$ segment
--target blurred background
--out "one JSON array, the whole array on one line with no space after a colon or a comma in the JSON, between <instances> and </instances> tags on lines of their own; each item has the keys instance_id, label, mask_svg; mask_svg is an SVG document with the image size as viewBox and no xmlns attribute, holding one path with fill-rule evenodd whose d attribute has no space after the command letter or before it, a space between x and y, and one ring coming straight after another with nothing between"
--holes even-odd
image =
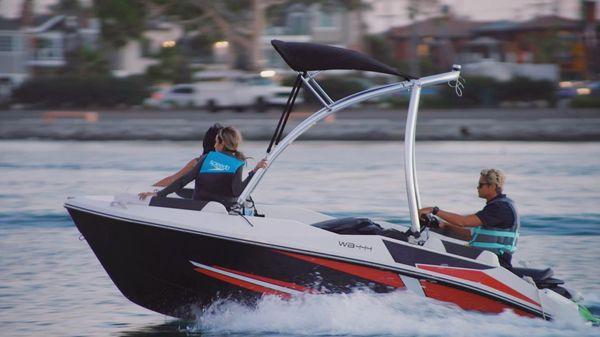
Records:
<instances>
[{"instance_id":1,"label":"blurred background","mask_svg":"<svg viewBox=\"0 0 600 337\"><path fill-rule=\"evenodd\" d=\"M432 302L415 302L409 295L330 297L290 306L288 301L258 305L257 311L242 309L205 312L195 323L173 320L143 309L122 297L62 207L68 195L138 193L200 154L203 133L215 122L237 126L248 141L241 147L251 158L248 168L263 157L295 75L270 46L271 39L320 43L358 50L411 75L422 76L449 71L453 64L462 64L465 87L461 98L446 84L422 90L417 136L417 162L423 203L470 214L484 206L475 191L480 169L493 166L507 172L507 192L519 205L523 235L515 258L538 268L553 267L557 276L584 295L586 305L600 315L600 202L600 26L598 1L582 0L153 0L0 0L0 269L0 330L3 336L183 336L205 334L213 336L382 335L405 336L597 336L599 331L578 321L556 322L534 321L508 313L498 316L467 313ZM358 215L405 225L409 221L402 167L402 144L408 99L407 93L377 99L335 114L309 131L283 154L253 196L257 202L298 205L338 217ZM351 71L326 71L317 78L334 99L368 87L398 81L397 77ZM320 106L304 91L287 125L288 131Z\"/></svg>"},{"instance_id":2,"label":"blurred background","mask_svg":"<svg viewBox=\"0 0 600 337\"><path fill-rule=\"evenodd\" d=\"M454 63L462 64L467 84L464 97L458 102L452 91L435 88L424 92L424 107L434 109L487 107L514 108L600 108L600 89L599 6L596 0L513 0L499 1L391 0L254 0L250 1L154 0L150 1L130 0L0 0L0 105L4 110L75 109L191 109L205 111L234 110L262 111L283 103L294 75L270 45L272 39L329 44L361 51L406 73L419 76L448 71ZM358 73L334 72L320 79L334 97L393 79ZM398 96L374 102L378 109L403 107L408 97ZM98 115L58 114L54 117L98 119ZM243 97L226 97L233 90ZM305 97L305 104L314 103L310 97Z\"/></svg>"}]
</instances>

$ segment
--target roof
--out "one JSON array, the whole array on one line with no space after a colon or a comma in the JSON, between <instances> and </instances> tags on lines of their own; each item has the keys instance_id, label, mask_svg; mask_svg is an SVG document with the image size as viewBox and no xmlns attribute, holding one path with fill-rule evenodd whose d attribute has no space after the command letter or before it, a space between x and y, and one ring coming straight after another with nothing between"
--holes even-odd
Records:
<instances>
[{"instance_id":1,"label":"roof","mask_svg":"<svg viewBox=\"0 0 600 337\"><path fill-rule=\"evenodd\" d=\"M579 20L566 18L561 17L553 15L547 16L540 16L524 22L517 27L521 30L551 29L554 28L566 29L570 28L572 29L582 27L583 22Z\"/></svg>"},{"instance_id":2,"label":"roof","mask_svg":"<svg viewBox=\"0 0 600 337\"><path fill-rule=\"evenodd\" d=\"M539 16L523 22L509 21L498 21L485 24L473 30L478 33L500 32L537 30L560 29L578 29L582 27L583 22L579 20L566 18L554 15L549 15L547 16Z\"/></svg>"},{"instance_id":3,"label":"roof","mask_svg":"<svg viewBox=\"0 0 600 337\"><path fill-rule=\"evenodd\" d=\"M357 51L315 43L287 42L272 39L271 43L287 64L294 70L300 72L341 69L352 70L358 70L381 73L399 76L410 79L414 77L399 72L395 69Z\"/></svg>"},{"instance_id":4,"label":"roof","mask_svg":"<svg viewBox=\"0 0 600 337\"><path fill-rule=\"evenodd\" d=\"M393 38L410 38L413 27L416 29L417 36L422 37L430 36L445 37L469 37L474 29L487 23L488 22L473 21L449 17L438 17L434 18L431 18L408 25L392 28L389 35Z\"/></svg>"},{"instance_id":5,"label":"roof","mask_svg":"<svg viewBox=\"0 0 600 337\"><path fill-rule=\"evenodd\" d=\"M19 30L20 26L20 19L16 18L17 19L10 19L2 17L0 17L0 30L9 30L7 31L15 30Z\"/></svg>"},{"instance_id":6,"label":"roof","mask_svg":"<svg viewBox=\"0 0 600 337\"><path fill-rule=\"evenodd\" d=\"M478 37L471 40L466 43L468 45L478 46L491 45L497 45L501 43L501 41L497 39L489 37L483 36L482 37Z\"/></svg>"},{"instance_id":7,"label":"roof","mask_svg":"<svg viewBox=\"0 0 600 337\"><path fill-rule=\"evenodd\" d=\"M21 18L5 18L0 16L0 30L15 31L19 30L22 28L26 28L30 31L35 31L35 32L47 30L51 28L57 23L61 21L65 17L61 15L40 15L34 17L31 23L28 27L23 27Z\"/></svg>"},{"instance_id":8,"label":"roof","mask_svg":"<svg viewBox=\"0 0 600 337\"><path fill-rule=\"evenodd\" d=\"M506 20L500 20L482 24L481 26L475 28L473 32L491 32L506 31L515 29L519 24L518 22Z\"/></svg>"}]
</instances>

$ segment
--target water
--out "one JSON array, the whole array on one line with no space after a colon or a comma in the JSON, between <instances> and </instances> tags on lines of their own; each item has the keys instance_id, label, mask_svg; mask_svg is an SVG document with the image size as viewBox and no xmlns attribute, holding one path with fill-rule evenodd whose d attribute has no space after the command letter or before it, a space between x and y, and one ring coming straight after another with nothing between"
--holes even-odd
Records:
<instances>
[{"instance_id":1,"label":"water","mask_svg":"<svg viewBox=\"0 0 600 337\"><path fill-rule=\"evenodd\" d=\"M406 292L375 294L363 291L345 295L306 296L287 301L266 297L253 309L227 302L216 305L192 322L179 321L151 312L126 300L111 282L85 241L78 240L80 235L61 206L67 196L85 194L113 194L124 191L136 192L179 168L198 153L199 144L191 142L72 142L4 141L0 143L0 312L1 336L147 336L196 335L281 336L313 335L404 336L598 336L600 329L587 327L577 320L550 322L519 317L509 312L497 316L462 311L453 306L418 297ZM552 266L558 276L582 293L596 314L600 313L600 273L597 261L600 255L600 146L596 143L449 142L421 142L417 147L417 163L423 204L470 214L482 207L484 201L475 197L479 169L486 167L499 167L508 173L506 192L518 203L522 217L522 238L516 258L528 261L531 266ZM408 220L402 165L402 144L397 142L297 142L275 163L254 196L259 202L296 204L338 216L358 215L404 223ZM249 142L243 147L247 154L259 158L266 144Z\"/></svg>"}]
</instances>

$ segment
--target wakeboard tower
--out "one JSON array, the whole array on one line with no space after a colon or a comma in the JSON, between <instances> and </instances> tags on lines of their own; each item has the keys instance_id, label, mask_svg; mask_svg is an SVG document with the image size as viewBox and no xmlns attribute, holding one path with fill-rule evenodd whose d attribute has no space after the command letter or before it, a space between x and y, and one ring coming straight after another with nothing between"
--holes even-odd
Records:
<instances>
[{"instance_id":1,"label":"wakeboard tower","mask_svg":"<svg viewBox=\"0 0 600 337\"><path fill-rule=\"evenodd\" d=\"M153 198L148 202L140 202L136 195L68 197L65 207L115 285L129 300L151 310L174 317L190 318L196 308L204 308L222 298L252 303L264 295L273 295L285 298L305 294L348 292L357 287L365 287L379 293L405 289L426 297L453 303L464 309L492 313L511 310L520 315L550 319L560 316L581 315L591 321L598 320L577 303L573 293L563 286L564 282L553 277L552 269L502 268L496 255L488 251L469 246L463 241L442 235L421 224L418 212L420 202L415 163L415 133L421 88L447 83L461 94L460 66L456 65L449 72L418 78L404 74L361 53L337 47L308 43L296 43L273 40L272 45L290 67L299 74L266 152L269 168L258 170L229 210L219 203L198 201L182 198ZM249 196L282 152L307 130L328 116L360 102L403 91L411 91L405 133L405 174L411 227L400 231L396 225L385 222L374 223L368 218L338 218L294 206L255 204ZM316 81L319 72L334 69L359 70L397 76L401 81L368 89L334 101ZM302 87L310 91L323 106L284 136L284 130L297 96Z\"/></svg>"}]
</instances>

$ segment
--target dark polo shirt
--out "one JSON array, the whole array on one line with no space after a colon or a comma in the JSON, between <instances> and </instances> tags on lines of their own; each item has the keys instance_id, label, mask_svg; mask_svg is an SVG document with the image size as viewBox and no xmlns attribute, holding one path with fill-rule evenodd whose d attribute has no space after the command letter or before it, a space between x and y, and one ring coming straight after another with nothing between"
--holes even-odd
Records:
<instances>
[{"instance_id":1,"label":"dark polo shirt","mask_svg":"<svg viewBox=\"0 0 600 337\"><path fill-rule=\"evenodd\" d=\"M499 198L506 197L506 194L501 194L486 203L486 206L475 214L482 222L484 228L494 228L507 229L511 228L515 220L515 215L509 204L506 202L492 202Z\"/></svg>"}]
</instances>

